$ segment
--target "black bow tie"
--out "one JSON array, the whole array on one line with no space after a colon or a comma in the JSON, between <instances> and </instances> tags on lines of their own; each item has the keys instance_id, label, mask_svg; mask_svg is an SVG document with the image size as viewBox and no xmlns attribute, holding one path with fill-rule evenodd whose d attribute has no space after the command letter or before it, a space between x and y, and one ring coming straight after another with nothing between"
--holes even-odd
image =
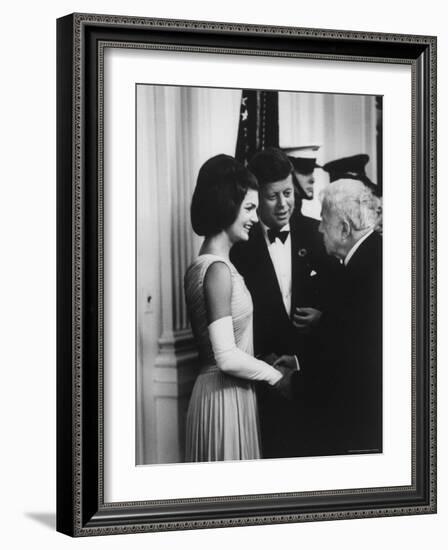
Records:
<instances>
[{"instance_id":1,"label":"black bow tie","mask_svg":"<svg viewBox=\"0 0 448 550\"><path fill-rule=\"evenodd\" d=\"M268 237L269 240L271 244L276 240L274 239L279 238L283 244L284 244L289 234L289 231L285 230L286 231L281 231L277 229L268 229L267 233Z\"/></svg>"}]
</instances>

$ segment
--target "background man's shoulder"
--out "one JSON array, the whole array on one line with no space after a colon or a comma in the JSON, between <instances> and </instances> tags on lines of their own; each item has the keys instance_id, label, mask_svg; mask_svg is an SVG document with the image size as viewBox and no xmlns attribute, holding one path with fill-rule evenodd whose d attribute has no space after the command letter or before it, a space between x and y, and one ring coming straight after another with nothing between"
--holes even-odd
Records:
<instances>
[{"instance_id":1,"label":"background man's shoulder","mask_svg":"<svg viewBox=\"0 0 448 550\"><path fill-rule=\"evenodd\" d=\"M296 242L299 243L307 248L310 248L312 252L320 254L324 251L324 248L322 236L319 230L320 221L313 218L301 215L299 215L291 219L290 225L291 227L291 231L295 232L296 238Z\"/></svg>"},{"instance_id":2,"label":"background man's shoulder","mask_svg":"<svg viewBox=\"0 0 448 550\"><path fill-rule=\"evenodd\" d=\"M235 243L230 252L230 259L231 261L237 269L243 276L248 274L251 270L256 269L257 259L260 253L260 240L262 236L260 236L260 227L253 227L250 237L248 241Z\"/></svg>"},{"instance_id":3,"label":"background man's shoulder","mask_svg":"<svg viewBox=\"0 0 448 550\"><path fill-rule=\"evenodd\" d=\"M291 221L291 225L294 225L296 229L311 233L312 234L319 234L319 230L320 220L300 214L294 217Z\"/></svg>"}]
</instances>

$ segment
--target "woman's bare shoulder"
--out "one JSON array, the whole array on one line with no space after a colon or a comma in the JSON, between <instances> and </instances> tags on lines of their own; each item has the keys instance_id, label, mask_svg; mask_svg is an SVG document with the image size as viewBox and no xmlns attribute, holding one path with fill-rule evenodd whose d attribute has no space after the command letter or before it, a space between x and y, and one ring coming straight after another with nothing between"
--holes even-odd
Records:
<instances>
[{"instance_id":1,"label":"woman's bare shoulder","mask_svg":"<svg viewBox=\"0 0 448 550\"><path fill-rule=\"evenodd\" d=\"M204 291L206 299L208 322L210 323L220 318L231 314L231 305L232 281L230 267L224 260L217 259L208 266L204 281Z\"/></svg>"}]
</instances>

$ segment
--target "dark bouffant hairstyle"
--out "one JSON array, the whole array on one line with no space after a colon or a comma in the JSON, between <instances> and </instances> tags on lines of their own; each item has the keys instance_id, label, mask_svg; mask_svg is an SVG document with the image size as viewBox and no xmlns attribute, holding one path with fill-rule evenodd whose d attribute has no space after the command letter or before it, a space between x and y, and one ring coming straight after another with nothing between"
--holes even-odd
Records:
<instances>
[{"instance_id":1,"label":"dark bouffant hairstyle","mask_svg":"<svg viewBox=\"0 0 448 550\"><path fill-rule=\"evenodd\" d=\"M258 184L256 179L250 171L231 156L221 154L211 158L204 163L199 172L195 189L193 194L191 206L191 221L194 232L201 236L211 236L217 234L224 229L230 226L235 220L242 202L249 189L258 190Z\"/></svg>"},{"instance_id":2,"label":"dark bouffant hairstyle","mask_svg":"<svg viewBox=\"0 0 448 550\"><path fill-rule=\"evenodd\" d=\"M285 153L279 149L274 147L269 147L255 154L250 161L248 167L250 171L254 174L257 179L260 186L286 179L293 171L293 166Z\"/></svg>"}]
</instances>

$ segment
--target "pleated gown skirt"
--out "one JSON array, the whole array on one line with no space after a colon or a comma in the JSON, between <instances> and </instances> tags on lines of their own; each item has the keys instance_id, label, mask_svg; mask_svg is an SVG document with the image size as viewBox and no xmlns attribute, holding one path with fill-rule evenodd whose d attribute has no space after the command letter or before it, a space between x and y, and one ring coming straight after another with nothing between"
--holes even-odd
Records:
<instances>
[{"instance_id":1,"label":"pleated gown skirt","mask_svg":"<svg viewBox=\"0 0 448 550\"><path fill-rule=\"evenodd\" d=\"M197 378L192 394L187 415L186 442L186 462L193 462L233 460L245 460L261 458L257 404L255 391L251 382L222 373L215 365L202 371Z\"/></svg>"}]
</instances>

